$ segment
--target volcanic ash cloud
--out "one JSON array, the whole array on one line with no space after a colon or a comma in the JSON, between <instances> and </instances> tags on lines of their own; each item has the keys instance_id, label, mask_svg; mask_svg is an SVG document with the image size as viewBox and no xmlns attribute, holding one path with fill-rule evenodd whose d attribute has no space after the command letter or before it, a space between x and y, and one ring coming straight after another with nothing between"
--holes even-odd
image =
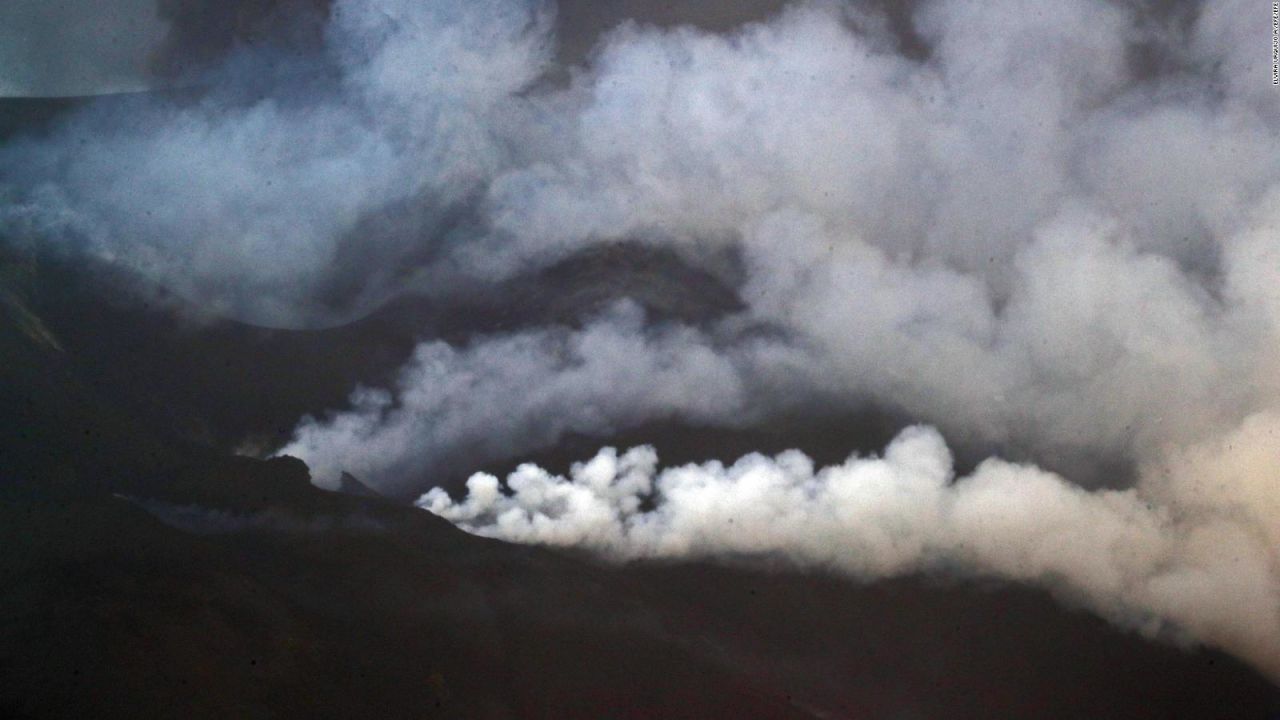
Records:
<instances>
[{"instance_id":1,"label":"volcanic ash cloud","mask_svg":"<svg viewBox=\"0 0 1280 720\"><path fill-rule=\"evenodd\" d=\"M556 69L554 8L520 0L338 0L316 57L280 57L268 48L244 48L213 74L216 90L194 102L149 102L131 113L96 107L0 150L0 233L128 267L212 310L267 324L306 325L346 321L403 292L446 303L476 287L526 280L557 261L619 242L658 247L721 278L741 306L697 326L654 320L632 306L576 312L503 333L471 333L454 344L427 336L389 387L356 389L348 406L302 420L282 452L306 459L321 484L335 484L344 469L384 492L421 491L483 465L550 448L571 434L601 439L658 421L694 427L751 428L790 418L875 408L937 428L958 448L998 448L1062 473L991 460L959 480L937 432L910 429L879 458L861 458L818 472L799 454L657 471L652 452L606 453L562 479L525 467L503 483L480 475L463 501L432 491L423 505L475 531L519 541L585 545L622 558L764 553L868 577L946 569L1050 585L1127 625L1186 634L1240 654L1279 679L1276 420L1280 411L1280 97L1269 84L1267 16L1245 0L1190 5L1164 17L1143 3L934 0L914 6L912 53L880 14L837 2L797 2L770 19L723 33L625 23L599 41L586 66ZM1136 481L1097 468L1137 467Z\"/></svg>"},{"instance_id":2,"label":"volcanic ash cloud","mask_svg":"<svg viewBox=\"0 0 1280 720\"><path fill-rule=\"evenodd\" d=\"M728 466L715 462L659 470L655 450L642 446L621 454L609 447L561 477L533 465L522 465L502 482L490 474L473 475L465 498L456 502L440 488L426 493L417 504L473 533L515 542L589 548L615 559L733 557L741 560L784 560L796 566L838 571L865 580L924 572L946 572L1042 584L1122 625L1153 635L1189 636L1235 653L1280 680L1280 494L1273 479L1280 475L1280 415L1258 415L1222 440L1173 453L1169 463L1148 467L1136 489L1089 491L1035 467L990 458L965 477L955 477L951 454L938 431L922 426L905 429L879 457L851 457L842 464L817 470L806 455L794 450L772 457L749 455Z\"/></svg>"},{"instance_id":3,"label":"volcanic ash cloud","mask_svg":"<svg viewBox=\"0 0 1280 720\"><path fill-rule=\"evenodd\" d=\"M871 578L914 572L952 571L1046 585L1129 627L1192 638L1232 651L1280 679L1277 498L1280 343L1280 108L1251 49L1265 44L1243 6L1204 5L1182 24L1157 22L1133 6L1084 1L1053 4L937 2L920 5L913 23L930 52L924 61L901 54L876 17L823 3L798 4L772 20L727 35L629 25L607 38L569 87L524 95L539 130L522 147L529 155L495 171L483 191L484 233L458 248L452 270L490 278L516 274L600 243L639 237L699 259L724 249L738 261L735 287L745 307L703 328L671 328L606 315L580 328L546 328L472 339L461 349L422 350L379 401L304 423L290 451L315 461L320 477L336 477L348 451L372 483L428 482L433 468L493 460L552 446L568 432L606 436L659 418L735 427L820 408L877 406L937 427L963 446L1007 447L1069 471L1062 475L993 459L959 479L937 431L909 429L884 454L819 471L800 453L659 471L652 451L606 452L561 479L527 465L505 480L477 475L460 501L434 489L420 503L472 531L520 542L586 546L619 558L767 555ZM1120 458L1138 469L1136 481L1083 469L1098 457ZM1164 63L1152 72L1133 63L1139 45ZM606 383L584 382L605 368L630 368ZM553 336L529 352L512 344ZM471 388L446 402L449 387Z\"/></svg>"}]
</instances>

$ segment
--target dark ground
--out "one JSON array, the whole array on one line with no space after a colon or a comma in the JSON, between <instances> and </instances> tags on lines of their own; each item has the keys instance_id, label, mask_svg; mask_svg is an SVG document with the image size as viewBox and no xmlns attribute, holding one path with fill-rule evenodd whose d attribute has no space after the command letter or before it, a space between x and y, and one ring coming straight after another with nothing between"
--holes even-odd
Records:
<instances>
[{"instance_id":1,"label":"dark ground","mask_svg":"<svg viewBox=\"0 0 1280 720\"><path fill-rule=\"evenodd\" d=\"M1229 656L1147 642L1030 589L914 578L864 586L820 574L718 567L702 564L608 566L573 554L512 546L466 535L433 516L389 500L325 493L310 486L301 462L233 457L222 441L291 421L297 412L340 402L352 378L398 365L431 309L403 302L352 326L318 331L268 331L225 323L180 323L165 307L110 303L100 276L89 282L65 264L12 255L6 258L0 346L0 494L0 577L0 715L23 717L430 717L1267 718L1280 709L1280 691ZM739 445L804 440L805 427L751 433L684 434L684 452L734 452ZM576 452L572 440L547 456ZM375 347L355 356L338 348Z\"/></svg>"}]
</instances>

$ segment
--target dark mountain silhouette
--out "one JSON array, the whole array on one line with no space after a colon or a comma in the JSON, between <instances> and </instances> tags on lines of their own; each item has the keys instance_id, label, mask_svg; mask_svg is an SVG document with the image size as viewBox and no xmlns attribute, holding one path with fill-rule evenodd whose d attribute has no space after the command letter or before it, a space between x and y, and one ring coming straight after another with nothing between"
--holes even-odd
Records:
<instances>
[{"instance_id":1,"label":"dark mountain silhouette","mask_svg":"<svg viewBox=\"0 0 1280 720\"><path fill-rule=\"evenodd\" d=\"M607 565L575 554L512 546L467 535L429 514L386 499L327 493L312 487L300 460L239 457L187 430L194 426L246 431L273 403L327 403L348 379L337 349L382 338L388 369L396 363L398 310L339 329L284 332L214 322L195 326L172 315L171 305L112 305L98 273L90 281L68 266L10 254L5 260L3 318L0 324L0 491L0 570L0 714L18 717L805 717L1264 718L1280 708L1280 691L1229 656L1146 641L1029 589L914 578L864 586L814 573L690 564ZM268 360L279 363L257 379L245 369ZM300 399L287 394L310 384L324 389ZM132 371L131 392L115 385ZM104 345L114 332L117 354Z\"/></svg>"},{"instance_id":2,"label":"dark mountain silhouette","mask_svg":"<svg viewBox=\"0 0 1280 720\"><path fill-rule=\"evenodd\" d=\"M683 264L675 255L624 244L582 254L526 277L470 290L465 296L400 298L349 325L308 331L264 328L218 318L200 317L198 308L118 268L85 260L42 259L41 282L32 287L27 303L66 347L65 360L83 378L151 427L228 450L247 444L262 450L283 445L300 417L342 407L358 383L387 386L421 340L436 339L459 343L478 333L501 333L550 324L577 325L624 297L640 303L653 318L700 322L737 307L736 295L710 275Z\"/></svg>"}]
</instances>

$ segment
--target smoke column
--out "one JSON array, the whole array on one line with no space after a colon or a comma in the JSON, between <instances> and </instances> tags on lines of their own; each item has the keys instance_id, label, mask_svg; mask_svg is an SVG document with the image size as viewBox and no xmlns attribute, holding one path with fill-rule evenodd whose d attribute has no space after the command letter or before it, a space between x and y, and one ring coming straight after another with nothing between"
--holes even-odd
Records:
<instances>
[{"instance_id":1,"label":"smoke column","mask_svg":"<svg viewBox=\"0 0 1280 720\"><path fill-rule=\"evenodd\" d=\"M920 426L904 430L880 457L852 457L843 464L818 470L806 455L792 450L772 458L751 454L728 466L715 462L658 470L656 452L645 446L620 454L608 447L563 478L526 464L507 477L505 493L496 477L480 473L468 480L466 500L456 503L441 489L430 490L417 504L472 532L516 542L590 548L615 559L732 557L739 561L776 562L846 573L865 581L928 571L1037 583L1126 627L1151 635L1201 639L1233 652L1277 679L1280 675L1280 585L1274 552L1280 539L1274 478L1280 471L1274 445L1280 417L1252 417L1237 433L1208 447L1196 447L1147 472L1136 489L1087 491L1039 468L991 459L966 476L955 478L950 452L936 430Z\"/></svg>"},{"instance_id":2,"label":"smoke column","mask_svg":"<svg viewBox=\"0 0 1280 720\"><path fill-rule=\"evenodd\" d=\"M475 476L464 500L429 491L421 504L473 531L517 541L588 546L619 558L764 554L871 578L921 571L954 571L1046 585L1125 625L1215 644L1280 679L1280 453L1275 434L1280 405L1280 98L1269 85L1266 9L1243 1L1154 8L1142 3L935 0L913 8L910 38L877 10L831 2L797 2L768 19L722 33L626 22L599 41L583 66L557 67L554 10L543 3L343 0L334 5L317 55L280 57L253 47L234 54L216 74L221 89L194 103L157 102L125 117L92 108L49 135L0 148L4 233L121 264L222 312L262 323L305 326L346 320L402 292L443 298L476 285L523 277L582 251L623 240L667 248L723 277L744 307L698 327L650 320L628 303L588 319L447 343L427 338L389 388L358 388L349 407L303 421L282 453L301 456L328 486L345 470L386 491L426 490L441 471L549 448L570 433L600 437L670 417L701 426L746 427L824 407L880 407L938 429L909 428L879 458L859 457L820 472L798 453L658 471L652 451L605 452L563 478L526 466L506 480ZM992 460L958 479L940 432L958 446L1004 447L1066 472ZM1097 457L1122 457L1139 469L1136 478L1100 476L1086 467Z\"/></svg>"}]
</instances>

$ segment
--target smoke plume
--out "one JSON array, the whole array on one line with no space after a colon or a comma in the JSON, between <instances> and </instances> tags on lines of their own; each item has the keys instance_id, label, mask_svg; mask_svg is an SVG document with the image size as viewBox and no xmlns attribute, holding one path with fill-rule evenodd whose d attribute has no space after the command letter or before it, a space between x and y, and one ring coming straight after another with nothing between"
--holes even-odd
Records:
<instances>
[{"instance_id":1,"label":"smoke plume","mask_svg":"<svg viewBox=\"0 0 1280 720\"><path fill-rule=\"evenodd\" d=\"M506 480L476 475L462 501L432 490L421 504L474 531L516 541L588 546L621 558L764 554L869 578L940 569L1045 584L1124 624L1226 647L1280 679L1280 458L1275 438L1280 402L1280 97L1269 84L1266 9L1244 1L1155 7L1152 3L933 0L915 5L908 20L839 2L797 2L764 20L717 32L626 21L602 37L581 65L557 66L557 23L550 5L515 0L421 3L404 0L339 0L331 10L320 49L309 55L243 47L213 74L215 90L195 101L152 101L126 114L91 108L49 134L0 147L4 234L118 262L218 311L262 323L304 326L347 320L402 292L446 299L480 284L514 280L599 245L624 241L665 248L723 278L743 307L699 326L650 321L635 306L451 344L427 337L390 388L358 388L349 407L302 421L284 453L300 456L330 485L346 469L381 490L427 489L441 472L550 448L570 433L601 438L657 420L742 428L821 408L875 406L938 429L909 428L878 458L858 457L819 472L798 452L658 471L652 450L607 451L562 478L526 465ZM940 431L958 447L996 448L1062 472L992 459L958 479ZM1099 475L1098 458L1123 458L1137 478Z\"/></svg>"},{"instance_id":2,"label":"smoke plume","mask_svg":"<svg viewBox=\"0 0 1280 720\"><path fill-rule=\"evenodd\" d=\"M1254 416L1224 441L1175 453L1168 465L1150 469L1135 489L1089 491L1041 469L991 458L967 476L956 478L949 449L935 429L917 426L903 431L879 457L852 457L842 464L817 470L807 456L795 450L772 457L749 455L728 466L716 462L659 470L654 449L640 446L622 454L609 447L562 478L533 465L523 465L505 479L506 492L497 477L480 473L468 480L466 500L455 502L440 488L423 495L418 505L478 534L518 542L589 548L616 559L733 557L741 561L774 561L847 573L865 581L922 572L944 572L1040 583L1122 625L1151 635L1199 638L1234 652L1274 677L1280 677L1280 577L1275 570L1280 500L1273 487L1280 463L1275 451L1280 417Z\"/></svg>"},{"instance_id":3,"label":"smoke plume","mask_svg":"<svg viewBox=\"0 0 1280 720\"><path fill-rule=\"evenodd\" d=\"M738 412L737 425L751 420L751 411L731 356L719 353L709 340L685 327L645 330L641 311L627 303L579 331L543 329L454 348L442 342L422 343L401 373L398 393L362 387L352 395L353 409L322 420L307 418L296 429L293 441L280 453L301 457L320 472L318 483L335 488L338 478L330 472L341 467L361 478L373 478L381 489L399 492L454 465L552 446L565 434L607 435L643 417L676 416L705 423L725 422L727 412Z\"/></svg>"}]
</instances>

